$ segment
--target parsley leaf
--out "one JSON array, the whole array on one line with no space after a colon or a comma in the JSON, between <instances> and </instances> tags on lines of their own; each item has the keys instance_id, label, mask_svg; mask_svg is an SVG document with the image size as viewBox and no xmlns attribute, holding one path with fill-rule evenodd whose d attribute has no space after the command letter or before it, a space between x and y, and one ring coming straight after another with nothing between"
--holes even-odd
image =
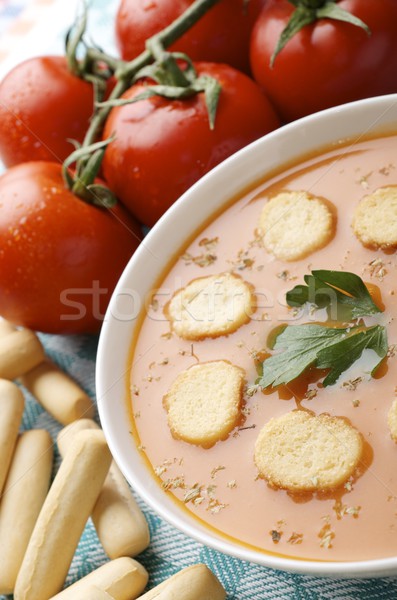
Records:
<instances>
[{"instance_id":1,"label":"parsley leaf","mask_svg":"<svg viewBox=\"0 0 397 600\"><path fill-rule=\"evenodd\" d=\"M337 381L338 377L352 365L360 357L365 349L373 349L380 358L371 372L373 373L387 353L388 348L386 328L378 325L367 328L358 325L350 328L333 328L317 324L302 324L304 325L287 326L278 336L274 345L274 349L284 351L273 355L264 361L262 367L262 374L256 382L263 388L276 386L288 383L303 373L308 367L313 366L320 368L331 368L323 382L324 386L332 385Z\"/></svg>"},{"instance_id":2,"label":"parsley leaf","mask_svg":"<svg viewBox=\"0 0 397 600\"><path fill-rule=\"evenodd\" d=\"M381 312L372 299L365 284L359 276L353 273L328 270L313 270L311 274L304 277L306 285L297 285L286 294L287 304L292 307L299 307L307 303L313 304L320 308L327 307L336 309L342 307L348 310L348 318L355 319Z\"/></svg>"},{"instance_id":3,"label":"parsley leaf","mask_svg":"<svg viewBox=\"0 0 397 600\"><path fill-rule=\"evenodd\" d=\"M330 369L323 382L324 386L333 385L343 373L361 357L364 350L373 350L379 358L371 372L372 375L388 352L387 332L385 327L380 325L367 327L361 322L343 327L333 327L321 324L306 324L282 327L276 331L276 335L272 339L271 348L277 352L262 362L262 371L256 383L264 388L286 384L300 376L305 370L312 366L322 369ZM341 308L350 321L382 312L374 303L363 281L354 273L325 270L315 270L304 277L306 285L298 285L287 293L287 303L291 306L302 306L306 303L314 304L319 308L326 308L340 316Z\"/></svg>"},{"instance_id":4,"label":"parsley leaf","mask_svg":"<svg viewBox=\"0 0 397 600\"><path fill-rule=\"evenodd\" d=\"M331 368L323 382L323 386L333 385L342 373L348 369L353 363L361 357L362 353L365 349L369 349L374 350L379 357L379 360L371 371L371 375L373 375L383 358L387 355L388 349L388 344L386 328L378 325L357 332L350 335L333 346L329 346L319 351L317 355L317 361L316 366L319 368Z\"/></svg>"}]
</instances>

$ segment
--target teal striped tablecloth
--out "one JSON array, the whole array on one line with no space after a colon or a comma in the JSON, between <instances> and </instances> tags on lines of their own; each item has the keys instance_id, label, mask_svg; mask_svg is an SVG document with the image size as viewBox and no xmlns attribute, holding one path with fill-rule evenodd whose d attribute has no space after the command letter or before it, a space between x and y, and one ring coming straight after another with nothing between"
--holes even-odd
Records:
<instances>
[{"instance_id":1,"label":"teal striped tablecloth","mask_svg":"<svg viewBox=\"0 0 397 600\"><path fill-rule=\"evenodd\" d=\"M227 591L229 600L270 600L274 599L293 600L389 600L397 598L397 578L370 579L366 580L350 579L325 579L279 572L232 558L201 545L188 538L158 517L151 509L140 503L149 523L151 535L150 547L137 558L150 572L149 586L154 586L184 567L199 562L205 562L220 579ZM65 11L72 16L75 10L76 0L54 0L47 2L51 24L43 24L43 3L36 0L29 0L31 20L34 3L40 4L40 22L17 45L19 51L9 54L0 64L0 76L23 57L46 52L62 52L63 36L68 24L65 20ZM95 382L94 377L97 336L41 336L47 352L62 368L73 376L91 396L95 398ZM105 562L107 558L98 540L93 524L89 521L80 542L67 579L68 585ZM116 0L92 0L90 12L90 27L96 41L107 49L113 49L113 34L111 24L117 5ZM23 421L23 428L46 428L55 438L61 426L48 415L31 397L27 396L26 409ZM0 0L0 55L7 31L14 18L23 18L23 7L29 3L25 0ZM48 32L44 40L40 32L44 26ZM59 454L55 452L55 470L59 464Z\"/></svg>"}]
</instances>

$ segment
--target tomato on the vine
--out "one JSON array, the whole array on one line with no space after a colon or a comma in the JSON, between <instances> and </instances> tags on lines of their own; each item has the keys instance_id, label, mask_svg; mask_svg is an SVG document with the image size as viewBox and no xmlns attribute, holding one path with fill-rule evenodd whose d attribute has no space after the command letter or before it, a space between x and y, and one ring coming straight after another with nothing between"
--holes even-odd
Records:
<instances>
[{"instance_id":1,"label":"tomato on the vine","mask_svg":"<svg viewBox=\"0 0 397 600\"><path fill-rule=\"evenodd\" d=\"M370 28L370 35L359 26L333 19L323 18L305 26L289 40L277 56L272 67L270 61L278 41L295 8L289 0L269 0L257 21L251 36L251 66L254 77L271 100L281 116L287 121L295 119L332 106L363 98L397 92L397 0L341 0L336 3L338 10L343 9L358 18ZM325 1L317 0L311 3L321 7Z\"/></svg>"},{"instance_id":2,"label":"tomato on the vine","mask_svg":"<svg viewBox=\"0 0 397 600\"><path fill-rule=\"evenodd\" d=\"M14 323L37 330L54 333L94 332L99 329L108 302L121 273L142 237L139 227L120 205L106 210L87 203L65 188L60 164L48 162L31 162L14 166L0 177L0 314Z\"/></svg>"},{"instance_id":3,"label":"tomato on the vine","mask_svg":"<svg viewBox=\"0 0 397 600\"><path fill-rule=\"evenodd\" d=\"M35 160L62 161L73 151L73 146L69 140L74 139L81 142L88 127L94 106L93 86L70 72L65 57L57 56L33 57L21 63L9 72L0 84L0 158L7 167L23 162Z\"/></svg>"},{"instance_id":4,"label":"tomato on the vine","mask_svg":"<svg viewBox=\"0 0 397 600\"><path fill-rule=\"evenodd\" d=\"M103 164L104 175L111 189L139 220L149 226L153 225L171 204L198 179L223 160L244 146L279 126L279 121L270 103L255 83L244 74L226 65L207 63L196 63L198 75L206 74L216 79L222 87L217 110L214 130L210 129L204 94L200 93L182 100L172 100L155 96L119 107L113 108L105 125L103 137L108 138L114 133L115 138L106 149ZM136 83L121 98L133 99L148 88L142 83Z\"/></svg>"},{"instance_id":5,"label":"tomato on the vine","mask_svg":"<svg viewBox=\"0 0 397 600\"><path fill-rule=\"evenodd\" d=\"M202 17L193 27L171 46L170 50L185 52L192 60L199 61L224 62L238 69L245 71L249 71L249 39L252 28L265 0L221 0ZM144 0L122 0L116 18L116 37L122 57L127 60L131 60L144 50L146 40L166 27L179 16L192 4L194 0L166 0L151 2Z\"/></svg>"}]
</instances>

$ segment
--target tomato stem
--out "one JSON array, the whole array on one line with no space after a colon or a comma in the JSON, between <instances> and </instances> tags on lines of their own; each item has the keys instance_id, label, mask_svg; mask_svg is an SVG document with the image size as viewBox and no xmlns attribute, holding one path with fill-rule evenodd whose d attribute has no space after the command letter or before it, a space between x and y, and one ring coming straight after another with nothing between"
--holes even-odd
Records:
<instances>
[{"instance_id":1,"label":"tomato stem","mask_svg":"<svg viewBox=\"0 0 397 600\"><path fill-rule=\"evenodd\" d=\"M152 74L150 72L154 66L154 70L163 84L181 87L185 87L189 86L189 81L185 76L182 70L178 64L174 54L165 50L164 47L157 37L152 37L147 41L146 46L149 51L155 60L152 66L149 66L143 69L143 73L147 69L149 78ZM141 77L142 70L135 74L134 81Z\"/></svg>"},{"instance_id":2,"label":"tomato stem","mask_svg":"<svg viewBox=\"0 0 397 600\"><path fill-rule=\"evenodd\" d=\"M81 75L81 66L77 58L77 50L81 42L86 29L87 21L87 6L84 1L82 14L77 17L76 21L66 34L65 49L66 58L69 70L79 78Z\"/></svg>"},{"instance_id":3,"label":"tomato stem","mask_svg":"<svg viewBox=\"0 0 397 600\"><path fill-rule=\"evenodd\" d=\"M109 97L109 100L117 99L130 87L132 78L144 67L151 63L155 57L153 53L156 48L166 49L186 32L207 12L221 0L196 0L184 13L163 30L151 38L146 43L146 49L137 57L130 62L118 61L118 67L115 71L115 76L118 81ZM102 127L112 107L102 107L97 112L92 119L83 142L83 147L92 143L97 139ZM105 61L105 55L101 54L101 58Z\"/></svg>"},{"instance_id":4,"label":"tomato stem","mask_svg":"<svg viewBox=\"0 0 397 600\"><path fill-rule=\"evenodd\" d=\"M338 21L342 21L361 28L369 35L371 34L369 27L360 19L348 11L340 7L335 0L290 0L288 1L296 7L291 16L289 21L281 34L270 61L270 66L273 67L276 57L290 40L304 27L324 18Z\"/></svg>"},{"instance_id":5,"label":"tomato stem","mask_svg":"<svg viewBox=\"0 0 397 600\"><path fill-rule=\"evenodd\" d=\"M101 206L112 206L116 201L112 192L99 184L91 185L99 171L106 146L115 138L111 138L98 142L86 147L78 147L67 157L62 166L62 170L63 178L67 188L71 190L78 196L87 202ZM80 165L74 174L70 169L70 166L76 162Z\"/></svg>"},{"instance_id":6,"label":"tomato stem","mask_svg":"<svg viewBox=\"0 0 397 600\"><path fill-rule=\"evenodd\" d=\"M114 72L120 67L121 59L113 57L107 54L98 48L91 47L87 49L87 54L88 60L94 63L101 63L105 64Z\"/></svg>"},{"instance_id":7,"label":"tomato stem","mask_svg":"<svg viewBox=\"0 0 397 600\"><path fill-rule=\"evenodd\" d=\"M84 199L88 200L86 189L92 187L97 191L95 186L91 185L99 168L103 153L97 153L94 162L95 166L89 161L84 153L89 147L93 147L97 150L95 142L100 135L105 121L112 107L112 102L118 99L132 84L136 75L145 67L149 65L158 58L170 63L172 77L177 81L177 85L184 87L188 82L185 78L174 57L165 50L185 33L207 12L221 0L195 0L184 13L163 30L147 40L145 50L133 60L128 62L109 56L97 48L86 48L84 64L94 66L101 63L107 66L110 71L114 73L116 84L108 98L108 102L98 105L94 113L80 149L80 155L76 152L72 155L77 162L77 176L73 178L69 173L65 178L67 186ZM75 32L70 32L67 42L71 50L69 60L71 68L75 69L80 67L76 58L77 46L82 40L85 27L86 11L77 23ZM206 100L211 110L210 115L210 124L212 129L219 90L214 89L207 99L209 85L203 86L202 81L200 90L206 91ZM68 167L71 163L69 157L65 163Z\"/></svg>"}]
</instances>

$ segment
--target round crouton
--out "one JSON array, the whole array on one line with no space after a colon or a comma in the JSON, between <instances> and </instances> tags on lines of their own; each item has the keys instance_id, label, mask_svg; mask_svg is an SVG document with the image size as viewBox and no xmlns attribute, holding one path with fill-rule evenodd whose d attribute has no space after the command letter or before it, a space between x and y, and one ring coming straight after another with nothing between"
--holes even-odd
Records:
<instances>
[{"instance_id":1,"label":"round crouton","mask_svg":"<svg viewBox=\"0 0 397 600\"><path fill-rule=\"evenodd\" d=\"M221 360L195 365L180 373L162 402L168 413L168 424L172 433L173 437L208 448L220 440L225 439L240 419L244 380L244 374L243 370L226 361Z\"/></svg>"},{"instance_id":2,"label":"round crouton","mask_svg":"<svg viewBox=\"0 0 397 600\"><path fill-rule=\"evenodd\" d=\"M292 192L283 192L272 198L266 203L262 210L259 221L259 232L263 239L264 248L278 259L288 261L293 261L304 257L327 244L334 234L335 226L333 214L324 199L314 197L302 191L294 191Z\"/></svg>"},{"instance_id":3,"label":"round crouton","mask_svg":"<svg viewBox=\"0 0 397 600\"><path fill-rule=\"evenodd\" d=\"M342 418L325 415L314 416L304 411L298 410L270 420L262 429L256 441L254 459L260 474L273 486L295 492L319 491L334 489L346 482L356 469L363 451L363 442L360 433Z\"/></svg>"},{"instance_id":4,"label":"round crouton","mask_svg":"<svg viewBox=\"0 0 397 600\"><path fill-rule=\"evenodd\" d=\"M388 419L387 419L391 437L397 444L397 397L393 402L389 410L388 415Z\"/></svg>"},{"instance_id":5,"label":"round crouton","mask_svg":"<svg viewBox=\"0 0 397 600\"><path fill-rule=\"evenodd\" d=\"M198 278L190 282L187 286L176 292L165 308L165 314L170 321L172 328L180 337L190 340L198 340L208 337L216 337L234 332L242 325L248 322L254 309L254 297L251 286L240 277L230 273L221 274Z\"/></svg>"},{"instance_id":6,"label":"round crouton","mask_svg":"<svg viewBox=\"0 0 397 600\"><path fill-rule=\"evenodd\" d=\"M373 193L364 197L358 205L355 211L352 225L354 233L363 245L376 249L379 248L385 249L397 247L397 186L392 186L378 189Z\"/></svg>"}]
</instances>

